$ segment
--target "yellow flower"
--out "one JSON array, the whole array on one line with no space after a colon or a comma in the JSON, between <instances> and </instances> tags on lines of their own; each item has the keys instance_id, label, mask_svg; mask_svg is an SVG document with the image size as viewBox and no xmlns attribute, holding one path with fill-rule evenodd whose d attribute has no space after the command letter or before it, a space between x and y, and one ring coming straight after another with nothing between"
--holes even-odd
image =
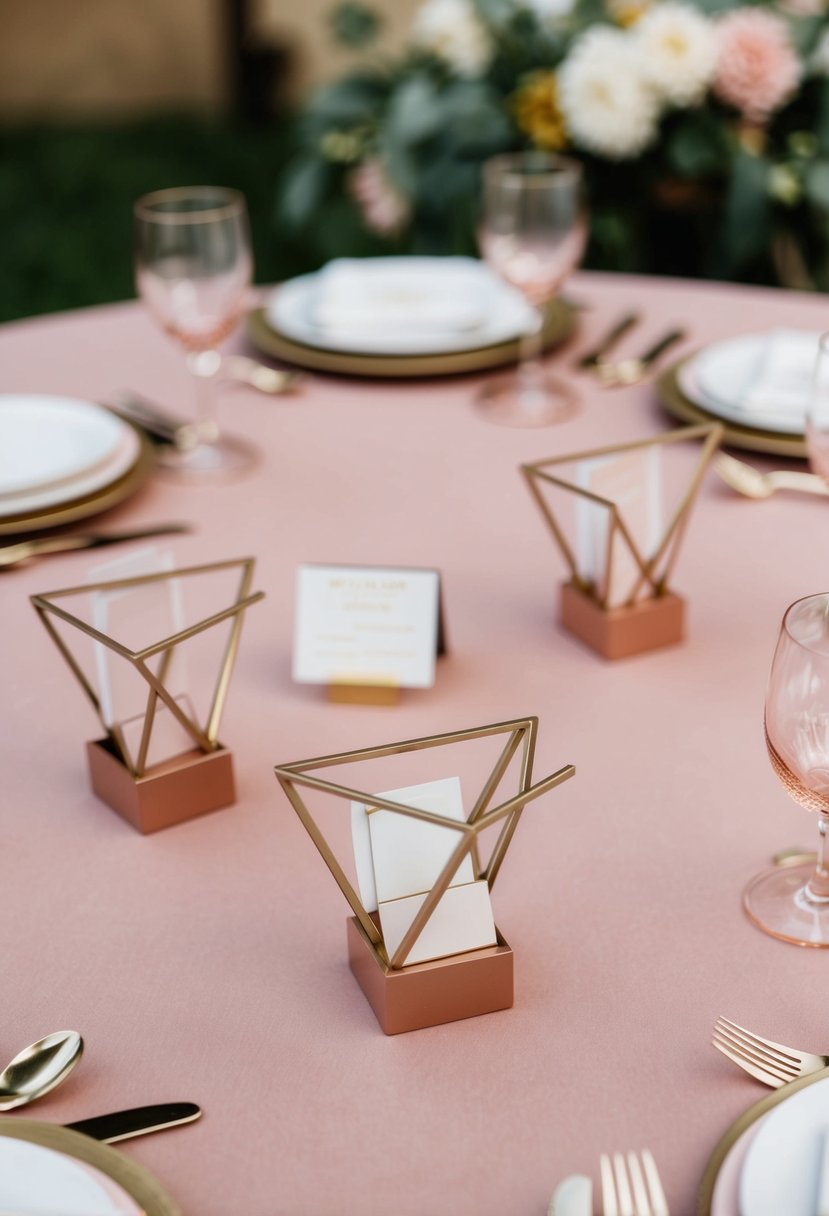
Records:
<instances>
[{"instance_id":1,"label":"yellow flower","mask_svg":"<svg viewBox=\"0 0 829 1216\"><path fill-rule=\"evenodd\" d=\"M512 99L512 108L516 123L520 130L530 137L536 147L549 151L557 151L566 146L567 132L564 118L559 102L558 84L554 71L540 70L527 77Z\"/></svg>"},{"instance_id":2,"label":"yellow flower","mask_svg":"<svg viewBox=\"0 0 829 1216\"><path fill-rule=\"evenodd\" d=\"M650 6L650 0L606 0L606 7L610 16L616 24L625 29L634 25L644 14Z\"/></svg>"}]
</instances>

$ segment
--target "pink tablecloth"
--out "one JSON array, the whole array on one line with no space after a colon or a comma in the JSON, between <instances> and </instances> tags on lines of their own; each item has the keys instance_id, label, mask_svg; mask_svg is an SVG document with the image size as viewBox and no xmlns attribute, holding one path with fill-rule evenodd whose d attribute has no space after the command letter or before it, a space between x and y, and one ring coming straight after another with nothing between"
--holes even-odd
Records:
<instances>
[{"instance_id":1,"label":"pink tablecloth","mask_svg":"<svg viewBox=\"0 0 829 1216\"><path fill-rule=\"evenodd\" d=\"M723 1130L759 1091L708 1045L718 1013L782 1040L827 1050L826 956L767 939L746 921L739 905L742 884L778 848L811 840L815 824L776 784L764 751L761 722L764 685L780 615L790 600L827 587L825 503L784 494L761 504L736 499L711 477L704 486L675 581L691 602L687 645L610 667L556 630L552 599L563 568L516 469L522 461L649 434L666 425L648 386L608 393L581 377L584 411L562 427L532 432L490 427L470 410L475 379L394 385L311 377L301 397L274 401L242 387L226 395L225 424L260 445L265 461L255 477L224 488L182 488L158 479L106 521L110 525L189 518L198 530L172 542L180 565L254 553L267 599L249 612L222 736L235 752L240 793L237 807L143 839L88 792L82 748L97 725L27 602L28 594L80 582L94 560L69 554L2 577L3 757L0 1054L64 1026L83 1032L88 1052L69 1082L30 1113L63 1121L142 1103L189 1098L204 1106L202 1123L128 1144L124 1150L153 1169L190 1216L543 1216L554 1184L571 1170L595 1174L600 1150L649 1146L660 1164L674 1216L692 1213L704 1163ZM541 720L536 775L573 761L578 776L524 816L494 895L498 922L517 954L517 995L513 1011L386 1039L345 964L345 904L271 775L273 763L535 713ZM397 709L334 707L289 679L294 568L306 561L434 565L443 570L451 648L433 692L408 694ZM181 407L190 391L179 357L134 304L8 325L0 331L0 388L99 397L126 385ZM592 341L624 307L641 304L648 320L629 342L636 351L671 323L687 325L691 343L776 324L825 328L829 306L823 297L583 274L572 291L586 305L580 342Z\"/></svg>"}]
</instances>

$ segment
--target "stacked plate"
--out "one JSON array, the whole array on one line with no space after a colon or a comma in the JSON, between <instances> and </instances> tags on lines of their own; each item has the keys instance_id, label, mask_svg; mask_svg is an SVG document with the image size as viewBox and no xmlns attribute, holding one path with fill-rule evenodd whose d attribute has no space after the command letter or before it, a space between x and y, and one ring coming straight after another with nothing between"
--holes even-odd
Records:
<instances>
[{"instance_id":1,"label":"stacked plate","mask_svg":"<svg viewBox=\"0 0 829 1216\"><path fill-rule=\"evenodd\" d=\"M708 1216L812 1216L827 1210L826 1203L829 1198L829 1078L824 1074L816 1074L816 1079L789 1096L782 1089L773 1096L779 1102L740 1132L745 1116L736 1125L738 1132L720 1165L710 1202L703 1209ZM775 1099L767 1099L764 1106Z\"/></svg>"},{"instance_id":2,"label":"stacked plate","mask_svg":"<svg viewBox=\"0 0 829 1216\"><path fill-rule=\"evenodd\" d=\"M0 395L0 534L34 531L85 518L111 507L135 491L152 468L152 447L139 431L97 404L71 398L28 394Z\"/></svg>"},{"instance_id":3,"label":"stacked plate","mask_svg":"<svg viewBox=\"0 0 829 1216\"><path fill-rule=\"evenodd\" d=\"M658 386L661 399L669 412L685 421L722 420L726 425L726 441L736 446L785 455L805 455L805 424L820 335L806 331L779 329L725 340L711 345L663 375Z\"/></svg>"},{"instance_id":4,"label":"stacked plate","mask_svg":"<svg viewBox=\"0 0 829 1216\"><path fill-rule=\"evenodd\" d=\"M181 1216L178 1207L151 1174L126 1156L86 1136L56 1125L15 1118L4 1122L0 1130L0 1211L22 1216Z\"/></svg>"},{"instance_id":5,"label":"stacked plate","mask_svg":"<svg viewBox=\"0 0 829 1216\"><path fill-rule=\"evenodd\" d=\"M248 329L250 340L265 353L306 368L365 376L395 376L442 375L490 368L516 360L519 339L532 323L532 310L520 294L497 277L484 263L465 257L397 257L335 260L318 272L286 282L271 295L263 308L251 314ZM573 329L574 310L559 299L549 307L545 327L545 343L548 348L564 340Z\"/></svg>"}]
</instances>

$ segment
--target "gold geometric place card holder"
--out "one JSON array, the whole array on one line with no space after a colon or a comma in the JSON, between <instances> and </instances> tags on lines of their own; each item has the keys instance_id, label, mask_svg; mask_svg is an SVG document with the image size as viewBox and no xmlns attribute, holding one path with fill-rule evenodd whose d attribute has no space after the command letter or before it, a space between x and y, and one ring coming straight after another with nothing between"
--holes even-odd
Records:
<instances>
[{"instance_id":1,"label":"gold geometric place card holder","mask_svg":"<svg viewBox=\"0 0 829 1216\"><path fill-rule=\"evenodd\" d=\"M275 766L275 776L353 911L347 925L349 966L386 1034L395 1034L509 1008L513 1002L513 952L491 918L490 894L525 806L573 776L576 770L569 764L533 785L532 774L538 719L526 718ZM472 761L478 778L485 774L469 813L463 811L458 777L412 785L412 778L433 775L433 749L439 749L442 764L450 753L460 760L467 780ZM319 776L321 770L371 762L377 783L344 783ZM351 809L352 855L349 861L342 811ZM400 785L400 768L407 786L379 794L364 789ZM331 816L327 833L320 828L321 809ZM502 787L518 787L508 797L499 792ZM313 813L309 803L314 798L323 805Z\"/></svg>"},{"instance_id":2,"label":"gold geometric place card holder","mask_svg":"<svg viewBox=\"0 0 829 1216\"><path fill-rule=\"evenodd\" d=\"M33 595L30 601L102 723L106 736L86 745L92 790L139 831L146 834L235 802L232 755L219 741L218 734L246 609L263 597L264 592L251 592L255 559L242 558L181 569L170 568Z\"/></svg>"},{"instance_id":3,"label":"gold geometric place card holder","mask_svg":"<svg viewBox=\"0 0 829 1216\"><path fill-rule=\"evenodd\" d=\"M722 425L687 426L643 440L579 452L521 466L522 472L570 571L570 579L561 587L560 620L562 626L606 659L618 659L680 642L684 635L685 606L683 599L670 590L669 584L703 475L723 436Z\"/></svg>"}]
</instances>

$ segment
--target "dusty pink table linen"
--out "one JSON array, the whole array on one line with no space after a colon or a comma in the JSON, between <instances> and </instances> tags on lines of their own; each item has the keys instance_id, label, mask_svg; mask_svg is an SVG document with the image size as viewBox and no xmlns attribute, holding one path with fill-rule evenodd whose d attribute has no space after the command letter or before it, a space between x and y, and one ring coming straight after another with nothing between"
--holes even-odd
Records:
<instances>
[{"instance_id":1,"label":"dusty pink table linen","mask_svg":"<svg viewBox=\"0 0 829 1216\"><path fill-rule=\"evenodd\" d=\"M254 553L266 601L249 611L222 735L236 755L238 806L143 839L89 793L82 749L97 723L28 604L29 594L81 582L94 559L68 554L2 577L3 752L0 1055L63 1026L81 1030L88 1050L67 1084L26 1113L61 1122L148 1102L195 1099L206 1112L200 1124L126 1145L124 1151L153 1169L191 1216L544 1216L553 1186L569 1171L596 1173L599 1151L649 1146L660 1165L674 1216L691 1216L702 1168L722 1131L761 1091L708 1045L720 1012L775 1039L827 1050L827 955L783 945L753 929L740 910L741 886L779 847L812 842L816 825L777 785L763 747L761 702L780 615L794 598L829 587L827 506L821 500L784 494L759 504L738 499L709 476L703 488L674 582L691 606L687 645L609 666L556 629L552 608L563 567L517 470L520 462L648 435L667 425L649 386L606 392L582 375L583 412L562 427L525 431L490 427L471 410L476 378L393 385L310 376L302 395L280 401L237 387L223 395L223 423L260 446L264 463L250 479L225 487L183 487L158 479L101 523L111 527L185 518L197 531L169 542L181 565ZM516 1002L513 1011L386 1039L345 964L345 903L272 776L273 763L532 714L541 717L536 775L573 761L578 775L523 819L494 893L497 921L516 951ZM289 678L295 567L314 561L438 566L443 572L450 646L433 691L407 694L398 709L335 707ZM191 390L179 357L135 303L11 324L0 329L0 390L53 392L98 399L126 385L186 411ZM626 344L636 354L670 324L686 325L691 345L771 326L826 327L827 299L758 289L581 274L571 292L586 308L579 337L554 364L564 370L631 303L647 318Z\"/></svg>"}]
</instances>

